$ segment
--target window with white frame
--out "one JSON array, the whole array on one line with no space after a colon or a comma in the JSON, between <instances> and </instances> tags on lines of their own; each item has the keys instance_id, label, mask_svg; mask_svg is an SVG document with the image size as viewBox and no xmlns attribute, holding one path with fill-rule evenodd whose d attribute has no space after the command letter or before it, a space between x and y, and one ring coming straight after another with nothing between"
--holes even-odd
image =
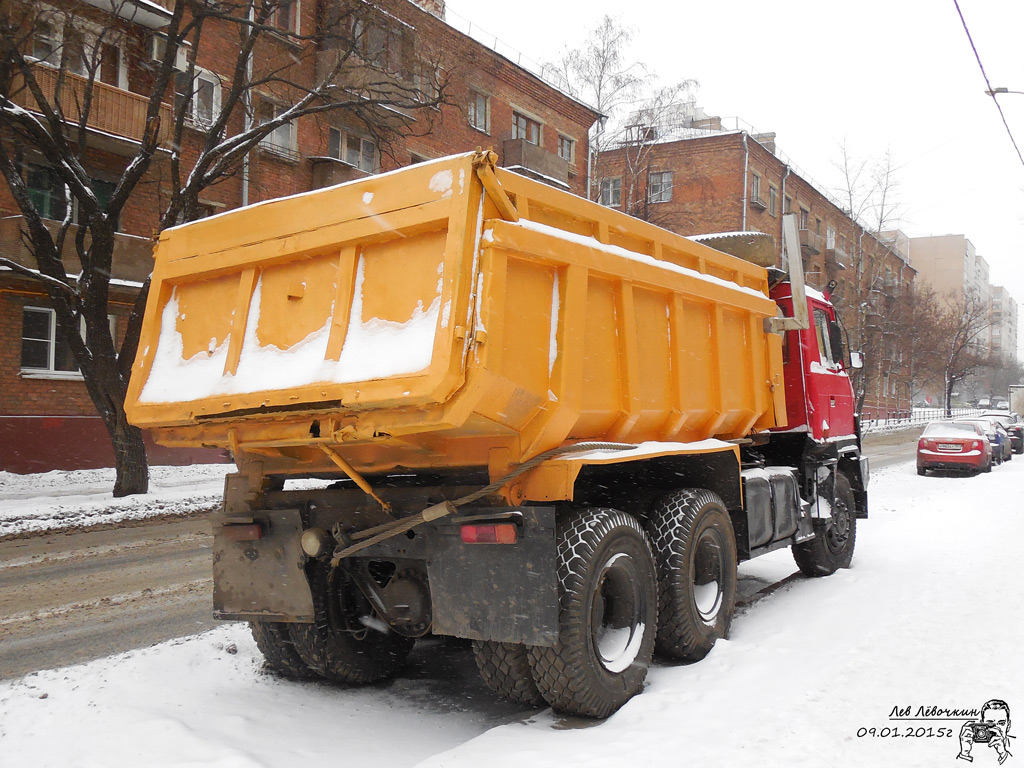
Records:
<instances>
[{"instance_id":1,"label":"window with white frame","mask_svg":"<svg viewBox=\"0 0 1024 768\"><path fill-rule=\"evenodd\" d=\"M600 193L599 200L600 204L610 207L617 207L621 206L621 191L622 181L620 176L615 178L610 178L602 179L600 183Z\"/></svg>"},{"instance_id":2,"label":"window with white frame","mask_svg":"<svg viewBox=\"0 0 1024 768\"><path fill-rule=\"evenodd\" d=\"M294 121L288 121L276 127L259 142L262 148L271 152L287 156L292 156L296 154L296 137ZM259 124L264 124L280 117L289 108L268 100L262 100L257 108L257 120Z\"/></svg>"},{"instance_id":3,"label":"window with white frame","mask_svg":"<svg viewBox=\"0 0 1024 768\"><path fill-rule=\"evenodd\" d=\"M467 110L468 122L474 128L485 133L490 133L490 101L489 97L479 92L471 91Z\"/></svg>"},{"instance_id":4,"label":"window with white frame","mask_svg":"<svg viewBox=\"0 0 1024 768\"><path fill-rule=\"evenodd\" d=\"M373 140L337 128L331 127L329 133L329 155L361 170L367 173L375 173L377 166L377 147Z\"/></svg>"},{"instance_id":5,"label":"window with white frame","mask_svg":"<svg viewBox=\"0 0 1024 768\"><path fill-rule=\"evenodd\" d=\"M193 80L189 82L186 71L176 73L178 106L185 102L185 116L187 124L199 128L209 128L220 114L221 106L221 82L219 76L210 71L195 66Z\"/></svg>"},{"instance_id":6,"label":"window with white frame","mask_svg":"<svg viewBox=\"0 0 1024 768\"><path fill-rule=\"evenodd\" d=\"M23 310L22 345L21 352L21 369L23 373L56 376L78 377L80 374L69 345L57 324L55 310L48 308L25 306ZM111 334L116 340L116 317L108 316ZM85 338L84 317L80 322L79 333Z\"/></svg>"},{"instance_id":7,"label":"window with white frame","mask_svg":"<svg viewBox=\"0 0 1024 768\"><path fill-rule=\"evenodd\" d=\"M97 48L101 39L108 44L116 44L115 36L95 25L74 17L48 6L42 6L42 11L35 20L32 35L30 57L42 63L56 67L62 67L65 71L84 77L89 75L89 64L97 64Z\"/></svg>"},{"instance_id":8,"label":"window with white frame","mask_svg":"<svg viewBox=\"0 0 1024 768\"><path fill-rule=\"evenodd\" d=\"M540 133L541 129L540 124L535 120L519 112L513 112L512 139L523 139L532 144L536 145L540 145Z\"/></svg>"},{"instance_id":9,"label":"window with white frame","mask_svg":"<svg viewBox=\"0 0 1024 768\"><path fill-rule=\"evenodd\" d=\"M836 229L832 226L827 226L826 231L826 249L834 249L836 245Z\"/></svg>"},{"instance_id":10,"label":"window with white frame","mask_svg":"<svg viewBox=\"0 0 1024 768\"><path fill-rule=\"evenodd\" d=\"M760 199L760 176L756 173L752 173L751 186L751 198L756 201Z\"/></svg>"},{"instance_id":11,"label":"window with white frame","mask_svg":"<svg viewBox=\"0 0 1024 768\"><path fill-rule=\"evenodd\" d=\"M778 210L778 192L776 188L770 185L769 190L768 208L770 216L777 216Z\"/></svg>"},{"instance_id":12,"label":"window with white frame","mask_svg":"<svg viewBox=\"0 0 1024 768\"><path fill-rule=\"evenodd\" d=\"M673 178L673 173L669 171L655 172L649 174L648 189L648 201L652 203L657 203L670 202L672 198Z\"/></svg>"},{"instance_id":13,"label":"window with white frame","mask_svg":"<svg viewBox=\"0 0 1024 768\"><path fill-rule=\"evenodd\" d=\"M571 164L575 162L575 140L569 137L560 134L558 137L558 156Z\"/></svg>"}]
</instances>

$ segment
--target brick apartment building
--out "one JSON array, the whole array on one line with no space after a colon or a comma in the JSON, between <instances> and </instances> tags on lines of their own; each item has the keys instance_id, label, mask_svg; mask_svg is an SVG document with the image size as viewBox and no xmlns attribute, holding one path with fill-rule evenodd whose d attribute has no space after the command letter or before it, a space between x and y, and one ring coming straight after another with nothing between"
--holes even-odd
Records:
<instances>
[{"instance_id":1,"label":"brick apartment building","mask_svg":"<svg viewBox=\"0 0 1024 768\"><path fill-rule=\"evenodd\" d=\"M418 120L410 134L384 148L349 114L301 118L272 132L248 158L246 171L210 188L201 201L204 216L262 200L314 189L453 153L493 147L502 165L582 195L588 186L588 131L599 115L592 108L444 22L444 0L379 0L380 16L368 35L366 56L387 58L396 77L427 90L434 87L424 50L444 52L439 60L449 81L449 102ZM39 283L0 267L0 469L20 472L113 465L110 443L55 322L55 316ZM89 119L91 152L84 161L100 192L112 187L136 149L145 129L145 109L153 75L147 61L160 54L160 32L171 14L151 0L129 0L113 5L121 17L120 50L105 52L95 87L95 105ZM110 322L116 339L124 333L127 315L152 263L152 237L167 199L170 150L165 137L162 152L119 220L111 287ZM181 149L185 167L194 158L235 64L239 43L225 34L211 46L212 28L195 57L197 79ZM65 71L65 92L83 93L86 81L65 58L75 49L68 43L69 25L39 28L30 41L38 81L52 92L60 63ZM265 62L288 56L300 44L286 33L312 34L326 5L284 1L278 20L283 32L261 43L255 55ZM47 159L24 152L20 158L24 178L38 209L57 226L67 210L63 188ZM24 243L20 213L5 184L0 191L0 255L32 269L35 265ZM87 18L103 2L68 0L76 12L74 33L86 39L105 17ZM253 105L256 120L267 119L285 106L269 94ZM151 446L152 463L195 461L198 455L171 454ZM70 275L80 271L70 243L64 259ZM311 79L329 52L321 51L303 74ZM33 102L26 93L12 97L31 112ZM165 105L161 126L170 124L171 105Z\"/></svg>"},{"instance_id":2,"label":"brick apartment building","mask_svg":"<svg viewBox=\"0 0 1024 768\"><path fill-rule=\"evenodd\" d=\"M803 266L808 285L822 290L833 279L838 284L833 298L840 308L852 346L865 352L867 364L854 381L864 396L862 412L866 418L882 418L909 410L911 399L910 378L895 320L899 297L912 288L915 272L890 240L872 235L834 200L800 172L777 150L774 133L761 134L738 124L730 129L721 118L704 116L701 110L688 109L661 125L630 127L620 147L602 153L594 167L601 203L621 209L685 236L724 232L755 231L771 234L781 245L783 213L797 213Z\"/></svg>"}]
</instances>

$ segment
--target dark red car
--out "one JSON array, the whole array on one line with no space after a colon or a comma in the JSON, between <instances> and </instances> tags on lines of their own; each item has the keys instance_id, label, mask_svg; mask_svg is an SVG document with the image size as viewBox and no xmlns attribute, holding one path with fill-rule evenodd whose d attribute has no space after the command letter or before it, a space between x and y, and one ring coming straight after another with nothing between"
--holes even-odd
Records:
<instances>
[{"instance_id":1,"label":"dark red car","mask_svg":"<svg viewBox=\"0 0 1024 768\"><path fill-rule=\"evenodd\" d=\"M917 453L917 471L919 475L925 475L929 469L961 470L974 473L991 471L992 463L992 447L987 437L977 425L968 422L936 421L927 425L919 439Z\"/></svg>"}]
</instances>

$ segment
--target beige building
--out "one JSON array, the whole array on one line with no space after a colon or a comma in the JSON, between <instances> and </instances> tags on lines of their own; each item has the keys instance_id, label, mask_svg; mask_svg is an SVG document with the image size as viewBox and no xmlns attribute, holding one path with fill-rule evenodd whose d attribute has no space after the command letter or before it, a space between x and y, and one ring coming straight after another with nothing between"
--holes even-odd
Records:
<instances>
[{"instance_id":1,"label":"beige building","mask_svg":"<svg viewBox=\"0 0 1024 768\"><path fill-rule=\"evenodd\" d=\"M993 357L998 357L1006 363L1011 364L1017 361L1018 335L1017 331L1018 309L1017 302L1003 286L993 286L991 290L991 350Z\"/></svg>"},{"instance_id":2,"label":"beige building","mask_svg":"<svg viewBox=\"0 0 1024 768\"><path fill-rule=\"evenodd\" d=\"M939 295L952 294L958 297L968 294L973 294L987 303L990 299L989 268L987 261L977 253L974 244L962 234L916 237L910 238L910 263L918 271L919 279L931 286Z\"/></svg>"}]
</instances>

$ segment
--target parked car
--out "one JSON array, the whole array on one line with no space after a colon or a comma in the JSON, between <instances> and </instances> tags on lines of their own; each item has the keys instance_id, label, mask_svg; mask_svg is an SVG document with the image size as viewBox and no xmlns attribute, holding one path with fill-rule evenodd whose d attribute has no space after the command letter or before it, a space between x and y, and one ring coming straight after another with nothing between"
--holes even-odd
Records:
<instances>
[{"instance_id":1,"label":"parked car","mask_svg":"<svg viewBox=\"0 0 1024 768\"><path fill-rule=\"evenodd\" d=\"M1004 399L998 399L993 402L993 408L996 410L1009 410L1009 402Z\"/></svg>"},{"instance_id":2,"label":"parked car","mask_svg":"<svg viewBox=\"0 0 1024 768\"><path fill-rule=\"evenodd\" d=\"M1009 433L994 419L979 418L973 419L964 418L954 420L958 423L964 423L973 424L981 428L991 444L993 463L997 465L1012 458L1013 455Z\"/></svg>"},{"instance_id":3,"label":"parked car","mask_svg":"<svg viewBox=\"0 0 1024 768\"><path fill-rule=\"evenodd\" d=\"M1013 452L1017 454L1024 454L1024 422L1018 414L1006 411L997 412L991 411L986 411L979 417L989 420L994 420L1001 424L1005 430L1009 433Z\"/></svg>"},{"instance_id":4,"label":"parked car","mask_svg":"<svg viewBox=\"0 0 1024 768\"><path fill-rule=\"evenodd\" d=\"M917 473L924 476L931 469L961 470L974 473L991 471L992 461L992 450L991 445L981 427L975 424L951 421L935 421L927 425L918 441L917 456Z\"/></svg>"},{"instance_id":5,"label":"parked car","mask_svg":"<svg viewBox=\"0 0 1024 768\"><path fill-rule=\"evenodd\" d=\"M977 401L977 407L986 409L992 407L990 398L982 398Z\"/></svg>"}]
</instances>

